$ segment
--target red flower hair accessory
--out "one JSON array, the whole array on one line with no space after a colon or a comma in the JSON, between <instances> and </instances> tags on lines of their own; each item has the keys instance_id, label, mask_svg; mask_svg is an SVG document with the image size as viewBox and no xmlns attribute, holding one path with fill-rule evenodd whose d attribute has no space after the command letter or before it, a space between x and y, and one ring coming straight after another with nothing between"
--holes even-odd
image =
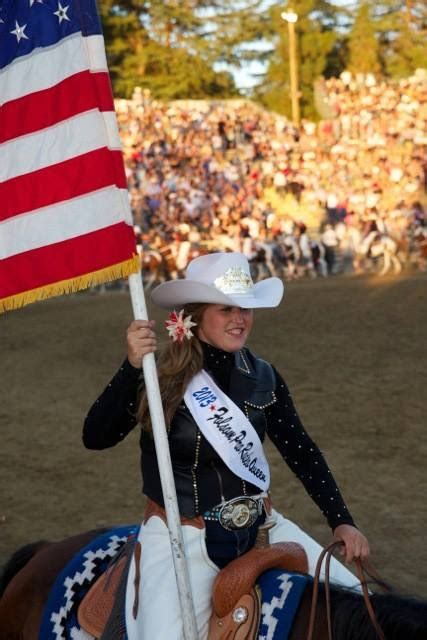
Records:
<instances>
[{"instance_id":1,"label":"red flower hair accessory","mask_svg":"<svg viewBox=\"0 0 427 640\"><path fill-rule=\"evenodd\" d=\"M172 311L165 323L170 338L172 338L173 342L183 343L184 338L190 339L194 335L190 329L197 324L191 321L191 315L189 315L184 318L184 310L182 309L177 313L176 311Z\"/></svg>"}]
</instances>

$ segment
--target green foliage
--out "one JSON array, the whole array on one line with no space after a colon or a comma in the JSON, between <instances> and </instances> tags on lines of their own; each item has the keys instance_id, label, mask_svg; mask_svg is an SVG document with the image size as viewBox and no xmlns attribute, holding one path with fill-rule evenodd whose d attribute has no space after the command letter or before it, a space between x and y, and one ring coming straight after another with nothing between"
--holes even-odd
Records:
<instances>
[{"instance_id":1,"label":"green foliage","mask_svg":"<svg viewBox=\"0 0 427 640\"><path fill-rule=\"evenodd\" d=\"M370 73L377 74L381 72L381 67L379 53L379 43L375 34L375 27L371 19L370 8L367 2L363 1L360 6L352 29L349 36L348 45L349 58L347 66L348 70L354 73Z\"/></svg>"},{"instance_id":2,"label":"green foliage","mask_svg":"<svg viewBox=\"0 0 427 640\"><path fill-rule=\"evenodd\" d=\"M346 68L356 72L372 72L394 77L410 75L417 67L426 66L425 33L427 18L427 5L424 0L359 0L353 12L344 5L335 5L333 0L295 0L291 5L282 1L256 0L99 0L110 71L116 96L130 97L135 86L149 88L155 98L166 100L179 98L232 97L238 93L230 72L217 70L236 68L253 59L265 62L266 72L258 76L259 83L250 96L269 108L291 116L288 26L280 16L287 6L297 11L296 38L301 113L302 117L315 118L313 88L319 76L337 76Z\"/></svg>"},{"instance_id":3,"label":"green foliage","mask_svg":"<svg viewBox=\"0 0 427 640\"><path fill-rule=\"evenodd\" d=\"M99 4L104 31L109 68L115 95L123 97L131 97L135 85L150 89L154 97L165 100L184 98L200 98L206 96L231 97L237 94L232 74L214 71L213 64L218 57L212 38L212 20L201 15L210 8L220 10L221 0L149 0L121 0L117 2L102 0Z\"/></svg>"},{"instance_id":4,"label":"green foliage","mask_svg":"<svg viewBox=\"0 0 427 640\"><path fill-rule=\"evenodd\" d=\"M426 67L427 62L427 51L425 41L425 37L421 34L414 34L409 25L405 23L390 48L386 59L387 71L390 76L395 77L406 77L410 75L418 68Z\"/></svg>"},{"instance_id":5,"label":"green foliage","mask_svg":"<svg viewBox=\"0 0 427 640\"><path fill-rule=\"evenodd\" d=\"M216 72L199 56L189 54L185 49L171 48L165 47L152 41L143 51L141 56L144 72L138 85L144 88L149 88L154 96L165 101L176 99L191 98L197 99L207 97L231 97L237 94L231 74L224 72Z\"/></svg>"},{"instance_id":6,"label":"green foliage","mask_svg":"<svg viewBox=\"0 0 427 640\"><path fill-rule=\"evenodd\" d=\"M380 45L380 54L385 75L392 77L406 77L412 74L417 68L426 67L427 51L425 38L427 22L427 5L425 0L370 0L371 8L371 13Z\"/></svg>"},{"instance_id":7,"label":"green foliage","mask_svg":"<svg viewBox=\"0 0 427 640\"><path fill-rule=\"evenodd\" d=\"M117 4L111 0L103 0L98 3L104 33L109 69L115 95L122 97L130 97L134 86L139 84L143 76L144 70L141 60L141 52L149 40L148 35L141 22L140 16L144 9L145 2L140 2L125 0Z\"/></svg>"},{"instance_id":8,"label":"green foliage","mask_svg":"<svg viewBox=\"0 0 427 640\"><path fill-rule=\"evenodd\" d=\"M336 45L338 37L335 27L339 12L330 3L317 0L302 0L296 4L298 15L298 21L296 25L296 51L298 66L301 116L312 119L317 117L314 105L314 84L316 79L326 71L329 61L328 56ZM257 88L255 95L258 100L268 108L291 116L290 76L289 67L289 37L287 25L281 17L283 6L278 4L272 7L270 14L272 24L277 35L275 45L264 81Z\"/></svg>"}]
</instances>

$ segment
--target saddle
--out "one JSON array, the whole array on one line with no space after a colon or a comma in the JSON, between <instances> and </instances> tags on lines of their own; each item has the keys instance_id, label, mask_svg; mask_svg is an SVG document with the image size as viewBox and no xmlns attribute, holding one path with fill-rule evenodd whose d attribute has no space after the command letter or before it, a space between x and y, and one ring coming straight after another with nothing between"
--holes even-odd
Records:
<instances>
[{"instance_id":1,"label":"saddle","mask_svg":"<svg viewBox=\"0 0 427 640\"><path fill-rule=\"evenodd\" d=\"M257 637L260 619L261 598L256 582L259 576L266 571L273 568L285 570L289 572L308 573L308 562L306 554L302 546L293 542L280 542L265 546L252 548L249 552L231 562L219 572L214 582L212 597L213 601L213 611L210 622L208 640L251 640Z\"/></svg>"},{"instance_id":2,"label":"saddle","mask_svg":"<svg viewBox=\"0 0 427 640\"><path fill-rule=\"evenodd\" d=\"M282 542L263 547L255 547L240 557L231 562L219 572L214 582L212 597L213 601L213 610L210 622L208 640L250 640L256 638L260 622L261 596L256 583L259 576L268 569L276 568L293 572L308 573L308 562L304 549L297 543L287 543ZM97 639L102 638L113 609L116 595L120 586L126 578L129 561L129 553L124 554L102 574L90 589L80 605L78 612L78 620L81 628ZM138 603L135 601L133 614L136 617Z\"/></svg>"}]
</instances>

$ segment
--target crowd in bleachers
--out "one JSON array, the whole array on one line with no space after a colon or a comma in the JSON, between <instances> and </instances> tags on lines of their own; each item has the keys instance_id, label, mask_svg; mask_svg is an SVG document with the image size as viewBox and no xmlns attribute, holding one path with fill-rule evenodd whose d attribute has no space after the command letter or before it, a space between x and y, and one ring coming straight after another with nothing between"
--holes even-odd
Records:
<instances>
[{"instance_id":1,"label":"crowd in bleachers","mask_svg":"<svg viewBox=\"0 0 427 640\"><path fill-rule=\"evenodd\" d=\"M383 272L392 268L397 272L405 261L420 269L426 269L427 222L423 205L426 186L425 150L427 139L427 73L420 69L413 77L398 81L380 81L371 76L353 76L348 72L322 82L321 92L330 117L317 123L305 121L297 128L283 116L269 112L248 101L182 101L165 104L152 99L148 91L136 89L132 100L117 100L116 104L135 228L142 251L162 258L162 276L179 276L192 255L198 251L237 250L244 252L254 263L259 278L274 270L285 277L359 271L373 268L380 257Z\"/></svg>"}]
</instances>

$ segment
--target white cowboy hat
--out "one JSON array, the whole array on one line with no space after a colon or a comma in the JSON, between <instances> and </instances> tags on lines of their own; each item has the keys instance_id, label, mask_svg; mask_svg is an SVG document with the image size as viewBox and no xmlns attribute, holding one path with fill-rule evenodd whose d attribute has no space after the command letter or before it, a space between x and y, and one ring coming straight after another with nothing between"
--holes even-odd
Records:
<instances>
[{"instance_id":1,"label":"white cowboy hat","mask_svg":"<svg viewBox=\"0 0 427 640\"><path fill-rule=\"evenodd\" d=\"M271 277L254 284L250 272L248 260L243 254L235 252L228 253L214 253L198 257L190 262L186 271L185 278L166 282L159 285L152 291L151 296L154 303L163 308L169 309L191 303L201 303L222 304L247 308L277 307L281 300L285 289L283 283L278 277Z\"/></svg>"}]
</instances>

